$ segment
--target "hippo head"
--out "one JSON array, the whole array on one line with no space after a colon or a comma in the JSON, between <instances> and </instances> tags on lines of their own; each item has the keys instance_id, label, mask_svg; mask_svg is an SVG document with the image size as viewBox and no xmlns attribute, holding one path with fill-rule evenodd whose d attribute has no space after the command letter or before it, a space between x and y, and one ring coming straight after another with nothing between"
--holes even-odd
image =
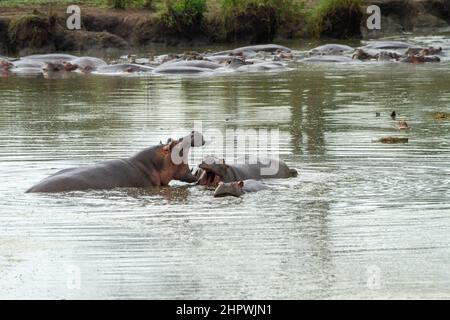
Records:
<instances>
[{"instance_id":1,"label":"hippo head","mask_svg":"<svg viewBox=\"0 0 450 320\"><path fill-rule=\"evenodd\" d=\"M224 197L229 196L240 197L243 193L242 189L244 186L244 181L236 181L234 182L227 183L221 182L219 182L217 188L216 188L214 193L214 197Z\"/></svg>"},{"instance_id":2,"label":"hippo head","mask_svg":"<svg viewBox=\"0 0 450 320\"><path fill-rule=\"evenodd\" d=\"M202 134L192 131L191 134L177 140L169 139L166 144L161 144L157 148L158 156L154 162L159 170L161 183L164 185L168 184L173 179L189 183L196 182L199 178L193 175L188 163L188 155L191 147L199 147L205 144Z\"/></svg>"},{"instance_id":3,"label":"hippo head","mask_svg":"<svg viewBox=\"0 0 450 320\"><path fill-rule=\"evenodd\" d=\"M80 67L76 64L74 64L70 62L65 62L64 64L63 62L64 70L67 71L74 71L78 69Z\"/></svg>"},{"instance_id":4,"label":"hippo head","mask_svg":"<svg viewBox=\"0 0 450 320\"><path fill-rule=\"evenodd\" d=\"M200 169L197 173L198 180L197 183L204 186L211 187L217 187L219 183L223 180L227 173L228 165L221 159L214 157L207 157L199 166Z\"/></svg>"},{"instance_id":5,"label":"hippo head","mask_svg":"<svg viewBox=\"0 0 450 320\"><path fill-rule=\"evenodd\" d=\"M243 58L233 57L228 60L227 63L231 68L236 69L247 64Z\"/></svg>"},{"instance_id":6,"label":"hippo head","mask_svg":"<svg viewBox=\"0 0 450 320\"><path fill-rule=\"evenodd\" d=\"M51 72L56 72L61 71L65 69L64 65L62 63L58 63L48 62L44 64L43 69L44 71Z\"/></svg>"},{"instance_id":7,"label":"hippo head","mask_svg":"<svg viewBox=\"0 0 450 320\"><path fill-rule=\"evenodd\" d=\"M13 64L12 63L6 60L0 59L0 69L7 69L5 70L11 69L9 68L13 67Z\"/></svg>"}]
</instances>

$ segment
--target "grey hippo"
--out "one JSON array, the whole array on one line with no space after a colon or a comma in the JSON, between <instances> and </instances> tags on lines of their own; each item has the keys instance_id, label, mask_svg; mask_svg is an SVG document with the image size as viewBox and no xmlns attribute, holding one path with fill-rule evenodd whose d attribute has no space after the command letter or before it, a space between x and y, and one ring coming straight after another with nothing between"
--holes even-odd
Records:
<instances>
[{"instance_id":1,"label":"grey hippo","mask_svg":"<svg viewBox=\"0 0 450 320\"><path fill-rule=\"evenodd\" d=\"M131 187L136 188L146 188L154 186L167 186L171 180L178 180L191 183L198 180L192 173L187 162L188 155L190 147L198 147L204 145L203 137L200 133L192 131L191 134L177 140L169 139L166 144L160 144L143 150L130 158L106 161L87 166L67 169L58 172L46 178L28 190L27 192L58 192L93 189L107 189Z\"/></svg>"},{"instance_id":2,"label":"grey hippo","mask_svg":"<svg viewBox=\"0 0 450 320\"><path fill-rule=\"evenodd\" d=\"M73 71L78 70L81 72L85 73L89 73L94 71L101 67L107 66L107 64L104 60L94 57L80 57L63 63L65 71Z\"/></svg>"},{"instance_id":3,"label":"grey hippo","mask_svg":"<svg viewBox=\"0 0 450 320\"><path fill-rule=\"evenodd\" d=\"M51 63L60 64L77 59L77 57L73 55L67 54L44 54L40 55L34 55L26 56L21 59L25 60L29 60L38 61L44 63Z\"/></svg>"},{"instance_id":4,"label":"grey hippo","mask_svg":"<svg viewBox=\"0 0 450 320\"><path fill-rule=\"evenodd\" d=\"M346 56L338 55L321 55L319 56L314 56L302 59L300 62L307 63L343 63L356 62L360 62L359 60L355 60L350 57Z\"/></svg>"},{"instance_id":5,"label":"grey hippo","mask_svg":"<svg viewBox=\"0 0 450 320\"><path fill-rule=\"evenodd\" d=\"M99 67L94 71L92 72L93 74L106 75L120 75L132 73L140 73L151 72L155 69L154 68L149 66L134 64L130 64L127 63L123 64L116 64L103 66Z\"/></svg>"},{"instance_id":6,"label":"grey hippo","mask_svg":"<svg viewBox=\"0 0 450 320\"><path fill-rule=\"evenodd\" d=\"M404 42L398 41L373 41L368 43L364 46L360 48L365 49L386 50L390 49L394 50L414 48L421 48L416 45Z\"/></svg>"},{"instance_id":7,"label":"grey hippo","mask_svg":"<svg viewBox=\"0 0 450 320\"><path fill-rule=\"evenodd\" d=\"M298 174L295 169L290 169L283 161L275 159L258 158L247 156L238 160L238 163L232 165L226 164L224 160L212 157L206 158L199 166L199 170L196 175L199 177L197 184L209 187L217 187L219 182L229 182L253 179L253 180L257 180L275 178L288 178L297 176Z\"/></svg>"},{"instance_id":8,"label":"grey hippo","mask_svg":"<svg viewBox=\"0 0 450 320\"><path fill-rule=\"evenodd\" d=\"M355 49L351 47L346 45L334 44L325 44L312 49L307 53L310 55L341 55L347 52L351 52Z\"/></svg>"},{"instance_id":9,"label":"grey hippo","mask_svg":"<svg viewBox=\"0 0 450 320\"><path fill-rule=\"evenodd\" d=\"M250 193L268 189L268 187L260 181L249 179L251 180L244 180L231 182L227 183L223 182L219 182L219 183L214 193L214 197L223 197L230 196L239 197L246 193Z\"/></svg>"}]
</instances>

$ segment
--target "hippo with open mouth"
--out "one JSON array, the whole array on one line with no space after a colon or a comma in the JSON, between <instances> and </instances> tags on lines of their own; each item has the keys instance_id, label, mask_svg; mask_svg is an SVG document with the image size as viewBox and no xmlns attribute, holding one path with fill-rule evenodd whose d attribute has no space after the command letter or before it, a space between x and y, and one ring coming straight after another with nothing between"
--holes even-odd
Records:
<instances>
[{"instance_id":1,"label":"hippo with open mouth","mask_svg":"<svg viewBox=\"0 0 450 320\"><path fill-rule=\"evenodd\" d=\"M226 183L236 181L247 180L251 179L256 180L276 178L285 178L296 177L298 174L295 169L290 169L282 160L257 158L247 156L236 164L232 165L226 164L224 160L211 157L206 158L199 166L199 169L196 175L199 177L197 184L209 187L217 187L220 181Z\"/></svg>"},{"instance_id":2,"label":"hippo with open mouth","mask_svg":"<svg viewBox=\"0 0 450 320\"><path fill-rule=\"evenodd\" d=\"M54 174L46 178L28 190L27 192L58 192L95 189L132 188L146 188L154 186L167 186L171 180L179 180L185 182L192 183L197 181L197 177L193 175L187 162L189 147L198 147L204 145L203 137L200 133L193 131L189 135L177 140L169 139L166 144L161 144L145 149L130 158L107 161L92 165L82 167L65 169Z\"/></svg>"}]
</instances>

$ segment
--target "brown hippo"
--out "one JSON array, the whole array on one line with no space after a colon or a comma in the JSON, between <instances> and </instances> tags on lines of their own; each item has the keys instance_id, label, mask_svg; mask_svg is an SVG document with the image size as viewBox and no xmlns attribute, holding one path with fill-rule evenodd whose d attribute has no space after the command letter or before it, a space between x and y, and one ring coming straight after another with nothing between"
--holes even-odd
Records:
<instances>
[{"instance_id":1,"label":"brown hippo","mask_svg":"<svg viewBox=\"0 0 450 320\"><path fill-rule=\"evenodd\" d=\"M203 136L199 133L193 131L189 136L175 140L169 139L166 144L162 144L148 148L127 159L121 159L102 162L93 165L76 168L71 168L60 171L46 178L28 190L27 192L58 192L93 189L110 189L122 187L145 188L155 186L166 186L173 179L191 183L198 180L192 173L187 162L189 148L204 145Z\"/></svg>"},{"instance_id":2,"label":"brown hippo","mask_svg":"<svg viewBox=\"0 0 450 320\"><path fill-rule=\"evenodd\" d=\"M410 54L414 54L413 55L417 54L423 56L431 55L435 55L440 53L442 52L442 48L441 47L437 48L433 47L424 48L418 47L416 48L409 48L405 51L404 55L407 56Z\"/></svg>"},{"instance_id":3,"label":"brown hippo","mask_svg":"<svg viewBox=\"0 0 450 320\"><path fill-rule=\"evenodd\" d=\"M413 63L413 64L429 62L439 62L442 60L437 56L428 56L417 54L408 54L406 57L401 60L402 62Z\"/></svg>"},{"instance_id":4,"label":"brown hippo","mask_svg":"<svg viewBox=\"0 0 450 320\"><path fill-rule=\"evenodd\" d=\"M199 176L198 184L210 187L217 187L219 182L229 182L252 179L257 180L273 178L284 178L295 177L299 173L294 169L290 169L283 161L274 159L267 159L251 157L247 156L236 163L238 164L230 165L226 164L224 160L210 157L203 161L199 166L199 171L196 176Z\"/></svg>"},{"instance_id":5,"label":"brown hippo","mask_svg":"<svg viewBox=\"0 0 450 320\"><path fill-rule=\"evenodd\" d=\"M268 189L269 188L260 181L252 180L242 180L240 181L236 181L227 183L219 182L217 187L214 193L214 197L223 197L230 196L239 197L245 193L256 192L262 190Z\"/></svg>"},{"instance_id":6,"label":"brown hippo","mask_svg":"<svg viewBox=\"0 0 450 320\"><path fill-rule=\"evenodd\" d=\"M371 53L366 50L360 49L356 49L352 55L352 59L365 60L372 60L377 58L377 55L373 53Z\"/></svg>"},{"instance_id":7,"label":"brown hippo","mask_svg":"<svg viewBox=\"0 0 450 320\"><path fill-rule=\"evenodd\" d=\"M73 60L64 63L64 69L67 71L73 71L78 70L83 73L89 73L96 70L100 67L108 66L107 65L107 63L103 60L98 58L92 57L80 57Z\"/></svg>"},{"instance_id":8,"label":"brown hippo","mask_svg":"<svg viewBox=\"0 0 450 320\"><path fill-rule=\"evenodd\" d=\"M410 129L408 123L404 120L399 120L395 122L395 128L398 130L408 130Z\"/></svg>"},{"instance_id":9,"label":"brown hippo","mask_svg":"<svg viewBox=\"0 0 450 320\"><path fill-rule=\"evenodd\" d=\"M9 61L5 59L0 58L0 70L8 70L13 67L13 63L12 63Z\"/></svg>"}]
</instances>

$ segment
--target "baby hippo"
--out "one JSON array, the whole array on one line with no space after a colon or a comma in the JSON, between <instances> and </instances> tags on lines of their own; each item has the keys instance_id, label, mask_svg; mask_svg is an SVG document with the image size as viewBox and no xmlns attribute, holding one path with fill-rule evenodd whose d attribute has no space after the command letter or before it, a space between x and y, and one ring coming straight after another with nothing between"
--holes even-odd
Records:
<instances>
[{"instance_id":1,"label":"baby hippo","mask_svg":"<svg viewBox=\"0 0 450 320\"><path fill-rule=\"evenodd\" d=\"M252 180L240 180L242 181L237 181L226 183L220 181L214 193L214 197L223 197L230 196L239 197L245 193L255 192L269 188L260 181Z\"/></svg>"}]
</instances>

